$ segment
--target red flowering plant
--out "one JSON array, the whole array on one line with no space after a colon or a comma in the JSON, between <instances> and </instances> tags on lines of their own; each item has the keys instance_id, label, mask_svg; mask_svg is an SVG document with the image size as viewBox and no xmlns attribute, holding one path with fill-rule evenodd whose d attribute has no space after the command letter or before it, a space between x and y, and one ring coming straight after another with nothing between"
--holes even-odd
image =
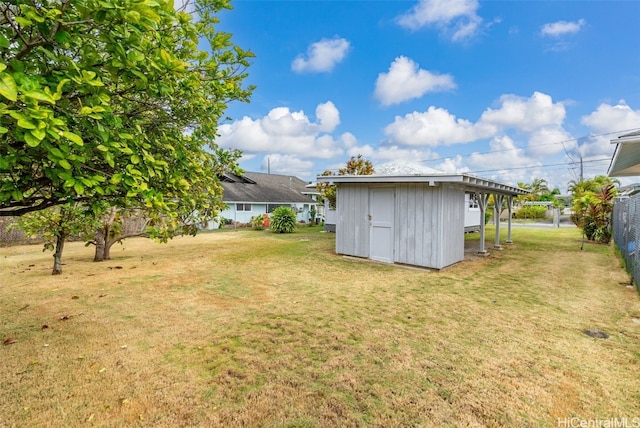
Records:
<instances>
[{"instance_id":1,"label":"red flowering plant","mask_svg":"<svg viewBox=\"0 0 640 428\"><path fill-rule=\"evenodd\" d=\"M258 230L262 230L269 227L270 223L270 219L267 213L264 213L264 214L252 217L251 221L251 225L253 229Z\"/></svg>"}]
</instances>

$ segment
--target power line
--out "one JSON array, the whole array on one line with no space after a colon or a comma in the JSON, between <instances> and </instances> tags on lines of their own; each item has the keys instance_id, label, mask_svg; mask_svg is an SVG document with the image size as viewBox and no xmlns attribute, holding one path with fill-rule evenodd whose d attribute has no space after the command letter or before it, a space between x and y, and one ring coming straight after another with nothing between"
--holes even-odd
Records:
<instances>
[{"instance_id":1,"label":"power line","mask_svg":"<svg viewBox=\"0 0 640 428\"><path fill-rule=\"evenodd\" d=\"M573 162L567 163L562 163L543 165L536 165L504 168L488 169L486 170L470 171L470 173L476 174L474 173L492 172L506 171L527 169L542 168L561 166L568 166L573 164ZM608 158L602 158L604 159L599 159L584 161L582 162L585 163L603 162L606 161L608 162L612 159Z\"/></svg>"}]
</instances>

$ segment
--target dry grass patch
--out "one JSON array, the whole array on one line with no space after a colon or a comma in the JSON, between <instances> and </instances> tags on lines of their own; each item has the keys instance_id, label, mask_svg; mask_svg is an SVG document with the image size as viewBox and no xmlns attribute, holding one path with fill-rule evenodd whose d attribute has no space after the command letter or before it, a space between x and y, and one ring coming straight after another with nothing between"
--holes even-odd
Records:
<instances>
[{"instance_id":1,"label":"dry grass patch","mask_svg":"<svg viewBox=\"0 0 640 428\"><path fill-rule=\"evenodd\" d=\"M112 261L92 264L90 250L76 243L66 248L64 274L50 277L51 256L36 246L0 248L0 339L14 338L15 344L0 346L1 371L0 426L176 426L542 426L557 425L557 418L578 417L584 419L640 416L640 325L631 320L640 317L640 301L635 290L619 285L629 281L610 248L588 244L582 252L578 230L513 230L515 244L488 257L461 263L441 272L403 269L344 258L333 254L334 236L306 226L290 236L251 231L209 233L160 245L143 239L130 240L120 249L114 248ZM584 329L601 329L611 334L607 340L585 336Z\"/></svg>"}]
</instances>

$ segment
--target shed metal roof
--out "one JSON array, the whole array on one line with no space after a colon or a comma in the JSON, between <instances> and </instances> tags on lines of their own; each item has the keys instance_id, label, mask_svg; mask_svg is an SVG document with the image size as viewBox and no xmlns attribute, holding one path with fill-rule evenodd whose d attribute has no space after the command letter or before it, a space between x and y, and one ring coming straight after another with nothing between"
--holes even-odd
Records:
<instances>
[{"instance_id":1,"label":"shed metal roof","mask_svg":"<svg viewBox=\"0 0 640 428\"><path fill-rule=\"evenodd\" d=\"M444 174L422 174L400 175L352 175L318 176L316 181L336 184L337 183L427 183L432 186L436 186L440 183L446 183L457 184L470 191L486 192L514 196L531 193L518 187L466 174Z\"/></svg>"},{"instance_id":2,"label":"shed metal roof","mask_svg":"<svg viewBox=\"0 0 640 428\"><path fill-rule=\"evenodd\" d=\"M617 144L608 172L608 176L612 177L633 176L640 176L640 130L627 134L623 135L614 140L611 140L611 144Z\"/></svg>"}]
</instances>

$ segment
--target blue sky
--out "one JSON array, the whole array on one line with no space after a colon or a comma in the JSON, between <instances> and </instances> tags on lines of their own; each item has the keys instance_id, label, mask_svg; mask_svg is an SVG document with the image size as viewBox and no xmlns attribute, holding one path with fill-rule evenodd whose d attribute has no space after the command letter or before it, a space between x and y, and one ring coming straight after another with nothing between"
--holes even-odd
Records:
<instances>
[{"instance_id":1,"label":"blue sky","mask_svg":"<svg viewBox=\"0 0 640 428\"><path fill-rule=\"evenodd\" d=\"M582 155L585 178L606 173L613 150L610 140L626 132L640 128L640 34L637 27L640 1L492 1L456 0L382 1L274 1L234 0L232 11L221 12L219 29L232 33L234 42L255 54L246 83L258 86L249 104L231 103L227 111L231 119L220 125L219 145L243 150L241 165L245 170L289 174L311 181L324 170L341 168L351 156L361 154L379 167L393 161L419 165L445 172L464 172L512 184L543 178L564 192L567 181L579 178L579 162Z\"/></svg>"}]
</instances>

